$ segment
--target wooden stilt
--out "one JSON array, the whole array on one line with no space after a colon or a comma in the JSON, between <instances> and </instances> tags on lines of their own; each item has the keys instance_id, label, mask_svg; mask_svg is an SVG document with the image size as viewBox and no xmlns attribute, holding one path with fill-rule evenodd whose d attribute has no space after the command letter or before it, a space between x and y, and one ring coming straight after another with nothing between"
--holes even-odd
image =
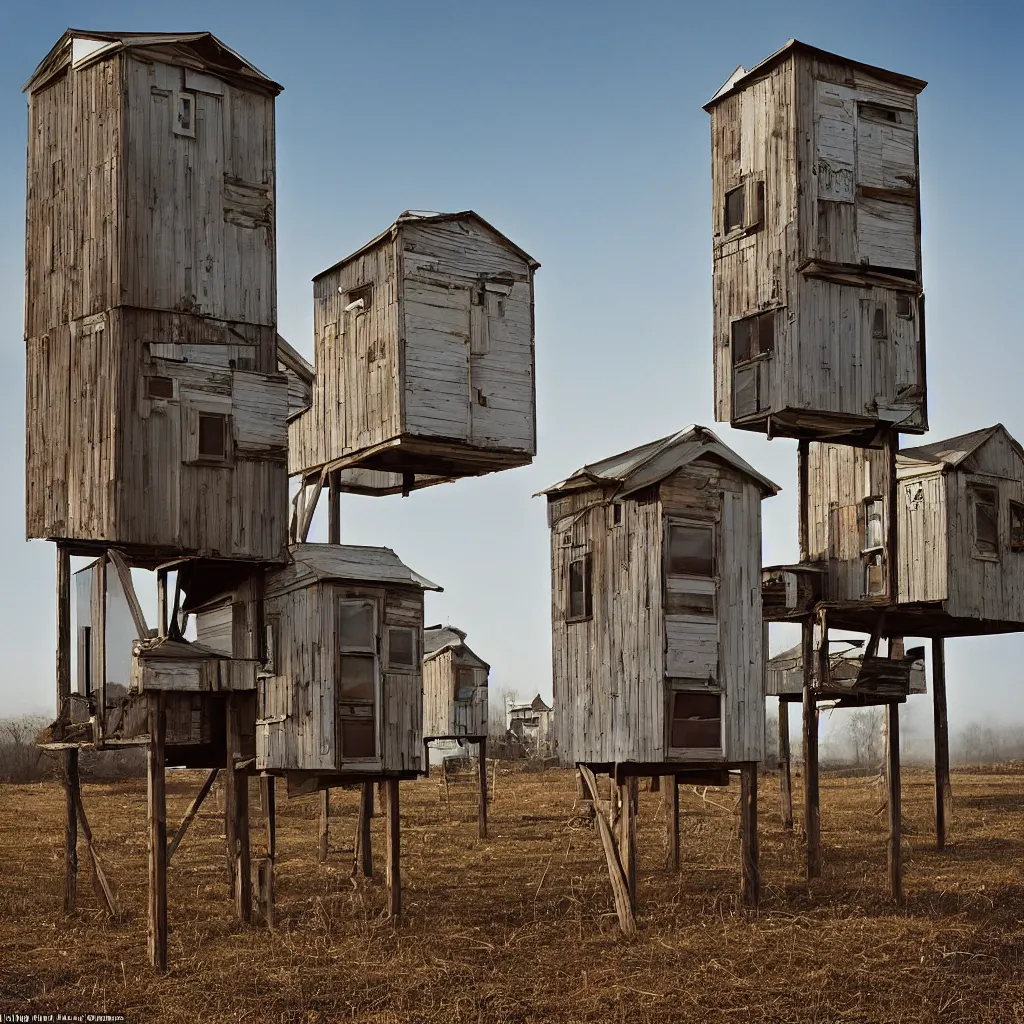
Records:
<instances>
[{"instance_id":1,"label":"wooden stilt","mask_svg":"<svg viewBox=\"0 0 1024 1024\"><path fill-rule=\"evenodd\" d=\"M360 797L355 852L355 869L364 877L372 877L373 871L371 828L374 795L372 782L362 782L360 790Z\"/></svg>"},{"instance_id":2,"label":"wooden stilt","mask_svg":"<svg viewBox=\"0 0 1024 1024\"><path fill-rule=\"evenodd\" d=\"M322 863L327 861L329 850L330 795L330 790L326 788L320 791L319 820L318 860Z\"/></svg>"},{"instance_id":3,"label":"wooden stilt","mask_svg":"<svg viewBox=\"0 0 1024 1024\"><path fill-rule=\"evenodd\" d=\"M97 749L103 749L106 735L106 678L107 674L106 655L107 593L107 558L105 554L96 562L93 581L94 619L92 626L92 679L95 704L95 713L93 717L93 738Z\"/></svg>"},{"instance_id":4,"label":"wooden stilt","mask_svg":"<svg viewBox=\"0 0 1024 1024\"><path fill-rule=\"evenodd\" d=\"M386 783L386 869L386 882L388 897L388 916L393 919L398 919L401 915L400 839L399 786L399 779L390 777Z\"/></svg>"},{"instance_id":5,"label":"wooden stilt","mask_svg":"<svg viewBox=\"0 0 1024 1024\"><path fill-rule=\"evenodd\" d=\"M631 910L636 914L637 904L637 865L636 820L638 805L638 780L636 776L629 776L618 784L620 810L618 843L620 860L627 887Z\"/></svg>"},{"instance_id":6,"label":"wooden stilt","mask_svg":"<svg viewBox=\"0 0 1024 1024\"><path fill-rule=\"evenodd\" d=\"M740 888L742 902L749 907L757 907L759 903L760 889L758 829L757 820L757 805L758 779L756 762L747 762L741 766L741 884Z\"/></svg>"},{"instance_id":7,"label":"wooden stilt","mask_svg":"<svg viewBox=\"0 0 1024 1024\"><path fill-rule=\"evenodd\" d=\"M887 704L887 769L889 830L888 853L888 876L890 896L895 903L902 903L901 814L901 774L900 757L899 702L893 701Z\"/></svg>"},{"instance_id":8,"label":"wooden stilt","mask_svg":"<svg viewBox=\"0 0 1024 1024\"><path fill-rule=\"evenodd\" d=\"M276 797L274 777L263 774L260 778L261 803L263 808L266 832L267 856L261 860L258 872L259 902L262 915L268 927L272 930L276 924L275 890L276 840Z\"/></svg>"},{"instance_id":9,"label":"wooden stilt","mask_svg":"<svg viewBox=\"0 0 1024 1024\"><path fill-rule=\"evenodd\" d=\"M487 838L488 834L487 807L487 778L486 755L486 738L479 739L478 750L479 798L478 821L478 832L479 838Z\"/></svg>"},{"instance_id":10,"label":"wooden stilt","mask_svg":"<svg viewBox=\"0 0 1024 1024\"><path fill-rule=\"evenodd\" d=\"M615 906L621 931L626 935L634 935L636 930L635 913L630 899L628 884L624 873L610 822L606 813L602 806L610 802L601 800L596 779L591 769L584 765L579 765L580 775L586 787L595 810L595 819L607 862Z\"/></svg>"},{"instance_id":11,"label":"wooden stilt","mask_svg":"<svg viewBox=\"0 0 1024 1024\"><path fill-rule=\"evenodd\" d=\"M164 973L167 969L167 892L166 888L167 846L165 781L165 717L162 694L158 691L149 695L149 745L147 754L149 895L148 910L148 947L150 963L157 970Z\"/></svg>"},{"instance_id":12,"label":"wooden stilt","mask_svg":"<svg viewBox=\"0 0 1024 1024\"><path fill-rule=\"evenodd\" d=\"M64 751L65 823L65 875L64 908L65 913L72 913L76 906L78 861L77 848L77 805L79 785L79 750L75 748Z\"/></svg>"},{"instance_id":13,"label":"wooden stilt","mask_svg":"<svg viewBox=\"0 0 1024 1024\"><path fill-rule=\"evenodd\" d=\"M666 812L667 846L667 858L669 868L677 873L680 869L679 822L679 806L678 777L673 775L664 778L661 789Z\"/></svg>"},{"instance_id":14,"label":"wooden stilt","mask_svg":"<svg viewBox=\"0 0 1024 1024\"><path fill-rule=\"evenodd\" d=\"M328 508L329 521L328 526L328 539L330 544L341 544L340 497L340 482L337 471L329 473L328 494L329 503Z\"/></svg>"},{"instance_id":15,"label":"wooden stilt","mask_svg":"<svg viewBox=\"0 0 1024 1024\"><path fill-rule=\"evenodd\" d=\"M802 649L804 670L803 717L804 824L807 862L807 879L819 878L821 871L818 736L818 713L813 681L813 621L808 618L802 624Z\"/></svg>"},{"instance_id":16,"label":"wooden stilt","mask_svg":"<svg viewBox=\"0 0 1024 1024\"><path fill-rule=\"evenodd\" d=\"M789 710L788 702L780 698L778 716L778 751L782 824L784 829L793 829L793 820L792 785Z\"/></svg>"},{"instance_id":17,"label":"wooden stilt","mask_svg":"<svg viewBox=\"0 0 1024 1024\"><path fill-rule=\"evenodd\" d=\"M71 673L70 661L71 633L70 580L70 556L67 548L58 543L56 562L56 594L57 626L55 672L57 715L60 728L59 738L64 739L63 729L70 719ZM65 872L64 905L65 914L73 912L76 905L78 860L77 853L78 830L77 825L76 795L79 788L79 749L64 750L65 824Z\"/></svg>"},{"instance_id":18,"label":"wooden stilt","mask_svg":"<svg viewBox=\"0 0 1024 1024\"><path fill-rule=\"evenodd\" d=\"M234 894L236 913L240 920L247 923L251 921L252 905L252 893L249 812L249 790L247 770L238 768L241 758L241 744L239 699L233 695L228 698L227 721L227 747L228 757L227 774L231 780L229 791L232 797L230 811L233 827Z\"/></svg>"},{"instance_id":19,"label":"wooden stilt","mask_svg":"<svg viewBox=\"0 0 1024 1024\"><path fill-rule=\"evenodd\" d=\"M951 795L947 706L944 642L944 638L932 638L932 664L935 766L934 798L937 850L945 849L947 824Z\"/></svg>"},{"instance_id":20,"label":"wooden stilt","mask_svg":"<svg viewBox=\"0 0 1024 1024\"><path fill-rule=\"evenodd\" d=\"M210 773L187 810L182 821L168 845L166 859L169 864L175 852L209 792L217 779L220 770L215 768Z\"/></svg>"},{"instance_id":21,"label":"wooden stilt","mask_svg":"<svg viewBox=\"0 0 1024 1024\"><path fill-rule=\"evenodd\" d=\"M157 573L157 630L159 636L167 636L169 627L168 618L168 570L160 569Z\"/></svg>"}]
</instances>

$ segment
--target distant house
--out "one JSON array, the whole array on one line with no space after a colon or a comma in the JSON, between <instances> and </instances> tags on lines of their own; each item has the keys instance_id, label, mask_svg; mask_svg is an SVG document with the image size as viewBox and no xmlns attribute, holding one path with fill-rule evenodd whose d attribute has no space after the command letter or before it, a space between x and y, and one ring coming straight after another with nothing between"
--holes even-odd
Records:
<instances>
[{"instance_id":1,"label":"distant house","mask_svg":"<svg viewBox=\"0 0 1024 1024\"><path fill-rule=\"evenodd\" d=\"M798 644L793 647L777 654L768 661L766 673L766 696L798 698L803 692L804 681L802 645ZM852 692L861 674L864 661L864 641L860 640L832 641L840 649L831 649L829 659L829 679L819 684L822 689L838 696L846 689ZM907 652L909 675L909 694L927 694L927 687L923 648L915 648Z\"/></svg>"},{"instance_id":2,"label":"distant house","mask_svg":"<svg viewBox=\"0 0 1024 1024\"><path fill-rule=\"evenodd\" d=\"M429 745L428 755L432 764L451 756L474 756L478 753L477 742L486 739L488 726L488 688L489 666L465 644L466 633L453 626L424 629L423 666L424 713L423 741Z\"/></svg>"},{"instance_id":3,"label":"distant house","mask_svg":"<svg viewBox=\"0 0 1024 1024\"><path fill-rule=\"evenodd\" d=\"M508 731L522 744L524 750L534 754L547 754L551 753L554 736L553 729L554 711L538 694L530 703L510 706L507 712Z\"/></svg>"}]
</instances>

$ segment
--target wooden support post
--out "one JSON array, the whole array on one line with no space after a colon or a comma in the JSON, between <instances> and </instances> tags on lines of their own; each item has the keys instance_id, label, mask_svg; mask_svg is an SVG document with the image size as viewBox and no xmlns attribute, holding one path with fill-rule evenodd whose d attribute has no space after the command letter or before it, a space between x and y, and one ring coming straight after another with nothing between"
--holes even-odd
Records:
<instances>
[{"instance_id":1,"label":"wooden support post","mask_svg":"<svg viewBox=\"0 0 1024 1024\"><path fill-rule=\"evenodd\" d=\"M638 803L638 780L636 776L627 776L618 786L620 809L618 842L620 862L627 887L631 910L635 915L637 907L637 855L636 822Z\"/></svg>"},{"instance_id":2,"label":"wooden support post","mask_svg":"<svg viewBox=\"0 0 1024 1024\"><path fill-rule=\"evenodd\" d=\"M809 559L809 441L801 438L798 442L798 500L799 504L798 519L799 558L801 564Z\"/></svg>"},{"instance_id":3,"label":"wooden support post","mask_svg":"<svg viewBox=\"0 0 1024 1024\"><path fill-rule=\"evenodd\" d=\"M818 714L815 691L813 685L813 620L809 617L802 622L802 654L804 670L803 714L804 825L807 861L807 876L809 880L819 877L821 873L819 768L818 749Z\"/></svg>"},{"instance_id":4,"label":"wooden support post","mask_svg":"<svg viewBox=\"0 0 1024 1024\"><path fill-rule=\"evenodd\" d=\"M107 559L105 555L96 562L94 585L95 610L96 620L92 633L93 671L92 680L96 706L96 714L94 720L93 739L97 749L103 749L106 732L106 678L107 674L106 659L107 589Z\"/></svg>"},{"instance_id":5,"label":"wooden support post","mask_svg":"<svg viewBox=\"0 0 1024 1024\"><path fill-rule=\"evenodd\" d=\"M890 897L897 904L902 903L901 816L901 781L899 716L900 702L892 701L887 704L887 767L889 834L888 849L888 876Z\"/></svg>"},{"instance_id":6,"label":"wooden support post","mask_svg":"<svg viewBox=\"0 0 1024 1024\"><path fill-rule=\"evenodd\" d=\"M680 869L678 777L674 775L664 777L661 787L662 797L666 813L667 847L667 859L669 868L677 873Z\"/></svg>"},{"instance_id":7,"label":"wooden support post","mask_svg":"<svg viewBox=\"0 0 1024 1024\"><path fill-rule=\"evenodd\" d=\"M947 705L944 642L944 638L932 638L932 666L935 768L934 797L937 849L941 850L945 848L948 815L951 793Z\"/></svg>"},{"instance_id":8,"label":"wooden support post","mask_svg":"<svg viewBox=\"0 0 1024 1024\"><path fill-rule=\"evenodd\" d=\"M65 882L64 909L65 913L73 913L76 905L78 860L77 849L77 805L79 786L79 749L73 748L64 751L65 821Z\"/></svg>"},{"instance_id":9,"label":"wooden support post","mask_svg":"<svg viewBox=\"0 0 1024 1024\"><path fill-rule=\"evenodd\" d=\"M373 792L373 782L363 782L361 786L355 849L355 869L364 877L372 877L373 871L371 829L374 797Z\"/></svg>"},{"instance_id":10,"label":"wooden support post","mask_svg":"<svg viewBox=\"0 0 1024 1024\"><path fill-rule=\"evenodd\" d=\"M168 569L159 569L157 573L157 632L160 637L168 636Z\"/></svg>"},{"instance_id":11,"label":"wooden support post","mask_svg":"<svg viewBox=\"0 0 1024 1024\"><path fill-rule=\"evenodd\" d=\"M215 768L210 773L184 815L183 819L168 846L166 857L168 865L180 843L216 780L219 774L219 769Z\"/></svg>"},{"instance_id":12,"label":"wooden support post","mask_svg":"<svg viewBox=\"0 0 1024 1024\"><path fill-rule=\"evenodd\" d=\"M149 746L147 751L149 896L148 909L148 947L150 963L157 970L164 973L167 969L167 891L166 887L167 855L166 801L165 788L165 714L162 694L158 691L149 695Z\"/></svg>"},{"instance_id":13,"label":"wooden support post","mask_svg":"<svg viewBox=\"0 0 1024 1024\"><path fill-rule=\"evenodd\" d=\"M230 780L229 792L232 798L228 812L232 820L233 846L229 854L233 859L233 891L237 916L245 923L251 922L252 904L252 890L249 815L249 787L247 770L238 768L241 758L241 739L238 698L232 695L228 697L227 720L227 774Z\"/></svg>"},{"instance_id":14,"label":"wooden support post","mask_svg":"<svg viewBox=\"0 0 1024 1024\"><path fill-rule=\"evenodd\" d=\"M275 895L276 835L276 798L274 777L263 774L260 778L261 804L263 809L266 832L267 856L261 860L258 873L259 903L264 920L269 929L273 929L276 924Z\"/></svg>"},{"instance_id":15,"label":"wooden support post","mask_svg":"<svg viewBox=\"0 0 1024 1024\"><path fill-rule=\"evenodd\" d=\"M329 473L328 532L328 539L330 544L341 544L340 500L340 482L337 470Z\"/></svg>"},{"instance_id":16,"label":"wooden support post","mask_svg":"<svg viewBox=\"0 0 1024 1024\"><path fill-rule=\"evenodd\" d=\"M740 890L742 903L749 907L757 907L759 903L760 889L758 830L757 815L758 766L756 762L746 762L741 767L741 881Z\"/></svg>"},{"instance_id":17,"label":"wooden support post","mask_svg":"<svg viewBox=\"0 0 1024 1024\"><path fill-rule=\"evenodd\" d=\"M792 829L793 825L792 783L789 708L789 703L780 698L778 716L778 750L781 804L782 824L784 829Z\"/></svg>"},{"instance_id":18,"label":"wooden support post","mask_svg":"<svg viewBox=\"0 0 1024 1024\"><path fill-rule=\"evenodd\" d=\"M896 461L899 445L899 431L894 427L886 431L883 448L886 465L885 471L887 484L885 521L887 529L886 552L887 588L888 604L895 605L898 600L898 526L897 503L898 485L896 467Z\"/></svg>"},{"instance_id":19,"label":"wooden support post","mask_svg":"<svg viewBox=\"0 0 1024 1024\"><path fill-rule=\"evenodd\" d=\"M479 802L478 819L478 832L479 838L487 838L488 834L487 807L487 778L486 755L486 738L480 738L478 745Z\"/></svg>"},{"instance_id":20,"label":"wooden support post","mask_svg":"<svg viewBox=\"0 0 1024 1024\"><path fill-rule=\"evenodd\" d=\"M58 738L63 739L65 726L70 722L71 672L70 664L71 642L70 570L70 554L65 546L57 544L57 565L56 604L57 626L55 672ZM78 857L77 852L77 825L76 796L79 787L78 750L73 748L64 751L65 823L65 876L64 909L67 914L73 912L76 904Z\"/></svg>"},{"instance_id":21,"label":"wooden support post","mask_svg":"<svg viewBox=\"0 0 1024 1024\"><path fill-rule=\"evenodd\" d=\"M386 882L388 898L388 917L397 920L401 915L400 841L399 782L398 778L388 778L386 784L387 799L386 818Z\"/></svg>"},{"instance_id":22,"label":"wooden support post","mask_svg":"<svg viewBox=\"0 0 1024 1024\"><path fill-rule=\"evenodd\" d=\"M324 863L328 859L329 849L330 796L329 788L320 790L319 817L318 853L319 862Z\"/></svg>"}]
</instances>

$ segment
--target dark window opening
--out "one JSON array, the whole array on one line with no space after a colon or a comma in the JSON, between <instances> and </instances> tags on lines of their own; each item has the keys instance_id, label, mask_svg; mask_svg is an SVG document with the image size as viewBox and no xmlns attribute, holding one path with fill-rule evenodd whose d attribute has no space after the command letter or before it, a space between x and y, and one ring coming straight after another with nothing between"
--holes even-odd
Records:
<instances>
[{"instance_id":1,"label":"dark window opening","mask_svg":"<svg viewBox=\"0 0 1024 1024\"><path fill-rule=\"evenodd\" d=\"M191 93L179 92L177 96L177 105L175 113L174 133L191 137L195 135L195 98Z\"/></svg>"},{"instance_id":2,"label":"dark window opening","mask_svg":"<svg viewBox=\"0 0 1024 1024\"><path fill-rule=\"evenodd\" d=\"M227 459L227 416L223 414L209 413L198 413L198 454L200 458Z\"/></svg>"},{"instance_id":3,"label":"dark window opening","mask_svg":"<svg viewBox=\"0 0 1024 1024\"><path fill-rule=\"evenodd\" d=\"M1010 523L1010 550L1014 552L1024 552L1024 504L1010 501L1009 505Z\"/></svg>"},{"instance_id":4,"label":"dark window opening","mask_svg":"<svg viewBox=\"0 0 1024 1024\"><path fill-rule=\"evenodd\" d=\"M146 378L146 393L148 398L170 399L174 399L174 384L172 378L163 376L150 376Z\"/></svg>"},{"instance_id":5,"label":"dark window opening","mask_svg":"<svg viewBox=\"0 0 1024 1024\"><path fill-rule=\"evenodd\" d=\"M987 557L998 557L999 550L997 503L997 494L994 488L976 487L971 489L974 511L974 540L975 554Z\"/></svg>"},{"instance_id":6,"label":"dark window opening","mask_svg":"<svg viewBox=\"0 0 1024 1024\"><path fill-rule=\"evenodd\" d=\"M746 362L760 356L771 355L775 350L775 336L774 329L775 311L771 310L735 321L732 325L732 354L734 364Z\"/></svg>"},{"instance_id":7,"label":"dark window opening","mask_svg":"<svg viewBox=\"0 0 1024 1024\"><path fill-rule=\"evenodd\" d=\"M592 556L588 554L582 558L574 560L569 564L569 620L575 620L590 618L593 613L592 588Z\"/></svg>"},{"instance_id":8,"label":"dark window opening","mask_svg":"<svg viewBox=\"0 0 1024 1024\"><path fill-rule=\"evenodd\" d=\"M714 539L712 526L673 524L668 527L668 547L667 570L669 575L692 575L712 578L715 574Z\"/></svg>"},{"instance_id":9,"label":"dark window opening","mask_svg":"<svg viewBox=\"0 0 1024 1024\"><path fill-rule=\"evenodd\" d=\"M887 334L885 308L883 305L877 305L874 311L872 323L872 337L875 339L883 339L887 338Z\"/></svg>"},{"instance_id":10,"label":"dark window opening","mask_svg":"<svg viewBox=\"0 0 1024 1024\"><path fill-rule=\"evenodd\" d=\"M372 307L373 293L373 286L371 282L349 291L347 298L348 300L347 307L350 308L354 307L353 312L365 312ZM354 304L362 302L361 307Z\"/></svg>"},{"instance_id":11,"label":"dark window opening","mask_svg":"<svg viewBox=\"0 0 1024 1024\"><path fill-rule=\"evenodd\" d=\"M724 230L726 234L736 229L746 227L746 216L745 185L741 185L726 192L725 197L724 224Z\"/></svg>"},{"instance_id":12,"label":"dark window opening","mask_svg":"<svg viewBox=\"0 0 1024 1024\"><path fill-rule=\"evenodd\" d=\"M913 304L911 296L905 293L897 293L896 298L896 315L901 318L910 319L913 317Z\"/></svg>"},{"instance_id":13,"label":"dark window opening","mask_svg":"<svg viewBox=\"0 0 1024 1024\"><path fill-rule=\"evenodd\" d=\"M713 749L721 747L721 695L716 693L689 691L676 691L671 693L670 748L694 748Z\"/></svg>"},{"instance_id":14,"label":"dark window opening","mask_svg":"<svg viewBox=\"0 0 1024 1024\"><path fill-rule=\"evenodd\" d=\"M341 735L342 757L346 759L369 759L376 757L376 745L375 726L371 708L343 708L341 715Z\"/></svg>"},{"instance_id":15,"label":"dark window opening","mask_svg":"<svg viewBox=\"0 0 1024 1024\"><path fill-rule=\"evenodd\" d=\"M405 669L413 669L416 663L415 650L415 635L414 630L407 628L399 628L391 627L388 632L388 662L390 668Z\"/></svg>"},{"instance_id":16,"label":"dark window opening","mask_svg":"<svg viewBox=\"0 0 1024 1024\"><path fill-rule=\"evenodd\" d=\"M91 635L91 626L82 626L81 631L81 639L80 654L82 661L80 676L83 682L83 690L85 697L92 694L92 673L91 656L92 652Z\"/></svg>"},{"instance_id":17,"label":"dark window opening","mask_svg":"<svg viewBox=\"0 0 1024 1024\"><path fill-rule=\"evenodd\" d=\"M454 699L459 702L466 702L471 700L475 689L474 674L474 669L467 667L457 667L455 674L455 686Z\"/></svg>"},{"instance_id":18,"label":"dark window opening","mask_svg":"<svg viewBox=\"0 0 1024 1024\"><path fill-rule=\"evenodd\" d=\"M342 654L340 658L340 689L339 696L342 701L373 701L375 694L375 668L373 656L362 655Z\"/></svg>"},{"instance_id":19,"label":"dark window opening","mask_svg":"<svg viewBox=\"0 0 1024 1024\"><path fill-rule=\"evenodd\" d=\"M893 108L883 106L869 103L860 103L858 111L859 115L875 121L885 121L891 123L901 123L899 111Z\"/></svg>"},{"instance_id":20,"label":"dark window opening","mask_svg":"<svg viewBox=\"0 0 1024 1024\"><path fill-rule=\"evenodd\" d=\"M755 198L753 216L750 222L751 227L763 225L765 217L765 183L762 181L757 181L755 187Z\"/></svg>"},{"instance_id":21,"label":"dark window opening","mask_svg":"<svg viewBox=\"0 0 1024 1024\"><path fill-rule=\"evenodd\" d=\"M613 525L620 525L622 521L622 504L619 502L614 502L612 506L612 521Z\"/></svg>"}]
</instances>

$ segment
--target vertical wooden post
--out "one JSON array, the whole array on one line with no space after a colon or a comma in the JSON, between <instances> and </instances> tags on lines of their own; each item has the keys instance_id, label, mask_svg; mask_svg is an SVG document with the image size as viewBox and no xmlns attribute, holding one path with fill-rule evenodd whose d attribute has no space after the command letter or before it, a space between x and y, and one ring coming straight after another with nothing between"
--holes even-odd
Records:
<instances>
[{"instance_id":1,"label":"vertical wooden post","mask_svg":"<svg viewBox=\"0 0 1024 1024\"><path fill-rule=\"evenodd\" d=\"M630 906L635 915L637 904L637 857L636 824L638 797L638 777L630 775L617 785L620 805L618 846L620 860L628 891Z\"/></svg>"},{"instance_id":2,"label":"vertical wooden post","mask_svg":"<svg viewBox=\"0 0 1024 1024\"><path fill-rule=\"evenodd\" d=\"M895 903L902 903L901 816L901 777L899 716L900 702L892 701L887 704L887 769L889 830L888 853L888 876L890 896Z\"/></svg>"},{"instance_id":3,"label":"vertical wooden post","mask_svg":"<svg viewBox=\"0 0 1024 1024\"><path fill-rule=\"evenodd\" d=\"M679 805L678 778L674 775L664 777L662 784L662 797L666 813L667 845L667 859L669 868L677 873L680 869L679 822Z\"/></svg>"},{"instance_id":4,"label":"vertical wooden post","mask_svg":"<svg viewBox=\"0 0 1024 1024\"><path fill-rule=\"evenodd\" d=\"M932 664L935 770L935 793L934 797L937 849L944 850L946 839L947 813L950 805L951 787L950 776L947 704L945 669L944 638L937 637L932 639Z\"/></svg>"},{"instance_id":5,"label":"vertical wooden post","mask_svg":"<svg viewBox=\"0 0 1024 1024\"><path fill-rule=\"evenodd\" d=\"M798 517L799 559L801 563L808 561L809 557L809 441L801 438L798 442Z\"/></svg>"},{"instance_id":6,"label":"vertical wooden post","mask_svg":"<svg viewBox=\"0 0 1024 1024\"><path fill-rule=\"evenodd\" d=\"M487 805L487 778L486 755L486 738L480 738L478 745L479 798L478 825L478 832L479 838L487 838L488 834Z\"/></svg>"},{"instance_id":7,"label":"vertical wooden post","mask_svg":"<svg viewBox=\"0 0 1024 1024\"><path fill-rule=\"evenodd\" d=\"M807 862L807 878L811 879L819 877L821 872L818 736L818 713L813 680L813 619L809 617L802 622L802 653L804 677L803 700L804 822Z\"/></svg>"},{"instance_id":8,"label":"vertical wooden post","mask_svg":"<svg viewBox=\"0 0 1024 1024\"><path fill-rule=\"evenodd\" d=\"M163 637L168 635L169 626L168 619L168 569L159 569L157 573L157 631L159 636Z\"/></svg>"},{"instance_id":9,"label":"vertical wooden post","mask_svg":"<svg viewBox=\"0 0 1024 1024\"><path fill-rule=\"evenodd\" d=\"M401 915L400 841L399 784L398 778L388 778L386 784L386 881L388 897L388 916L393 919L398 919Z\"/></svg>"},{"instance_id":10,"label":"vertical wooden post","mask_svg":"<svg viewBox=\"0 0 1024 1024\"><path fill-rule=\"evenodd\" d=\"M328 534L329 544L341 544L340 500L340 483L337 470L329 474Z\"/></svg>"},{"instance_id":11,"label":"vertical wooden post","mask_svg":"<svg viewBox=\"0 0 1024 1024\"><path fill-rule=\"evenodd\" d=\"M65 726L70 722L71 674L70 660L71 646L70 558L67 547L58 543L56 559L57 564L56 605L57 626L55 672L57 716L59 726L58 737L63 740ZM80 755L77 749L64 750L65 823L65 878L64 909L67 914L73 912L76 904L78 860L77 855L77 795L79 784L78 760Z\"/></svg>"},{"instance_id":12,"label":"vertical wooden post","mask_svg":"<svg viewBox=\"0 0 1024 1024\"><path fill-rule=\"evenodd\" d=\"M249 790L247 770L236 767L241 759L241 739L238 698L232 695L228 697L227 718L227 773L232 798L230 812L233 823L233 835L234 845L230 854L233 859L234 893L236 913L240 920L247 923L251 921L252 905L251 865L249 817Z\"/></svg>"},{"instance_id":13,"label":"vertical wooden post","mask_svg":"<svg viewBox=\"0 0 1024 1024\"><path fill-rule=\"evenodd\" d=\"M259 902L263 916L268 928L272 929L276 926L275 903L276 822L276 804L275 777L263 774L260 777L260 795L266 830L267 855L260 863L258 873Z\"/></svg>"},{"instance_id":14,"label":"vertical wooden post","mask_svg":"<svg viewBox=\"0 0 1024 1024\"><path fill-rule=\"evenodd\" d=\"M756 762L746 762L741 767L741 900L747 907L757 907L759 902L760 888L758 827L757 823L758 767Z\"/></svg>"},{"instance_id":15,"label":"vertical wooden post","mask_svg":"<svg viewBox=\"0 0 1024 1024\"><path fill-rule=\"evenodd\" d=\"M899 432L894 428L886 431L883 448L886 462L886 480L887 484L886 505L886 517L885 521L887 529L886 554L887 582L887 595L889 605L895 605L898 600L898 525L897 502L898 484L896 472L896 461L899 445Z\"/></svg>"},{"instance_id":16,"label":"vertical wooden post","mask_svg":"<svg viewBox=\"0 0 1024 1024\"><path fill-rule=\"evenodd\" d=\"M318 859L322 864L328 859L329 847L330 796L330 791L327 787L320 791L319 814Z\"/></svg>"},{"instance_id":17,"label":"vertical wooden post","mask_svg":"<svg viewBox=\"0 0 1024 1024\"><path fill-rule=\"evenodd\" d=\"M95 572L96 628L93 629L91 644L93 655L93 691L95 695L96 709L93 737L97 749L102 749L105 740L106 712L106 634L107 612L107 558L105 554L96 563Z\"/></svg>"},{"instance_id":18,"label":"vertical wooden post","mask_svg":"<svg viewBox=\"0 0 1024 1024\"><path fill-rule=\"evenodd\" d=\"M77 808L79 784L79 749L73 748L64 751L65 821L65 878L64 909L65 913L72 913L75 909L76 904L78 863L77 846L78 829L77 820Z\"/></svg>"},{"instance_id":19,"label":"vertical wooden post","mask_svg":"<svg viewBox=\"0 0 1024 1024\"><path fill-rule=\"evenodd\" d=\"M356 865L359 872L364 877L372 877L373 870L371 830L371 821L373 814L374 795L373 790L374 782L362 782L360 789L360 795L356 842Z\"/></svg>"},{"instance_id":20,"label":"vertical wooden post","mask_svg":"<svg viewBox=\"0 0 1024 1024\"><path fill-rule=\"evenodd\" d=\"M151 965L160 972L167 971L167 892L166 888L167 844L165 777L165 717L163 695L159 691L149 694L148 722L149 728L149 745L147 753L148 880L149 884L148 913L148 950Z\"/></svg>"},{"instance_id":21,"label":"vertical wooden post","mask_svg":"<svg viewBox=\"0 0 1024 1024\"><path fill-rule=\"evenodd\" d=\"M793 822L792 786L789 703L780 697L778 716L778 748L781 806L782 824L784 829L792 829Z\"/></svg>"}]
</instances>

